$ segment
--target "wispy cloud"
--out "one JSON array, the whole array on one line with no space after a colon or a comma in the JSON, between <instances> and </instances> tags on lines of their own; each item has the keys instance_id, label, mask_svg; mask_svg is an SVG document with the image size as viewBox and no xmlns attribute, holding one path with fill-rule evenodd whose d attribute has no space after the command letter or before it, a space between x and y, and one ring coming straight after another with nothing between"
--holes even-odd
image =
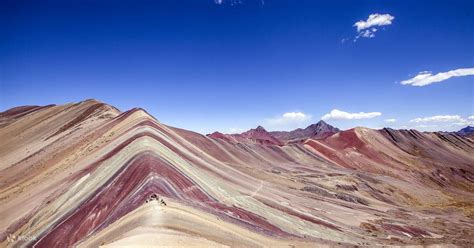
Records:
<instances>
[{"instance_id":1,"label":"wispy cloud","mask_svg":"<svg viewBox=\"0 0 474 248\"><path fill-rule=\"evenodd\" d=\"M450 70L452 71L445 72L441 72L434 75L430 72L421 72L416 76L410 79L399 82L403 85L420 86L424 86L443 81L449 79L453 77L460 77L465 76L474 75L474 68L461 68L463 69Z\"/></svg>"},{"instance_id":2,"label":"wispy cloud","mask_svg":"<svg viewBox=\"0 0 474 248\"><path fill-rule=\"evenodd\" d=\"M438 115L429 117L416 118L409 121L409 122L416 123L438 122L451 122L465 120L458 115Z\"/></svg>"},{"instance_id":3,"label":"wispy cloud","mask_svg":"<svg viewBox=\"0 0 474 248\"><path fill-rule=\"evenodd\" d=\"M474 116L470 116L465 118L459 115L434 115L436 116L422 117L416 118L409 121L410 125L408 125L409 128L413 128L418 129L424 131L456 131L463 127L474 124L474 118L469 118Z\"/></svg>"},{"instance_id":4,"label":"wispy cloud","mask_svg":"<svg viewBox=\"0 0 474 248\"><path fill-rule=\"evenodd\" d=\"M377 14L371 14L366 21L362 21L362 20L355 23L354 26L357 27L357 31L359 31L370 28L374 26L383 26L392 24L392 20L395 18L389 14L379 14L375 13Z\"/></svg>"},{"instance_id":5,"label":"wispy cloud","mask_svg":"<svg viewBox=\"0 0 474 248\"><path fill-rule=\"evenodd\" d=\"M299 127L304 124L306 124L312 119L312 115L306 114L302 112L288 112L274 118L270 118L265 120L267 127L268 125L270 129L275 129L279 128L284 129Z\"/></svg>"},{"instance_id":6,"label":"wispy cloud","mask_svg":"<svg viewBox=\"0 0 474 248\"><path fill-rule=\"evenodd\" d=\"M448 124L452 126L465 126L474 124L474 116L470 116L466 118L464 118L458 115L437 115L435 116L426 117L420 118L416 118L409 121L409 122L414 123L439 123Z\"/></svg>"},{"instance_id":7,"label":"wispy cloud","mask_svg":"<svg viewBox=\"0 0 474 248\"><path fill-rule=\"evenodd\" d=\"M375 33L379 30L378 29L377 27L391 25L393 20L395 19L395 17L389 14L380 14L376 13L374 14L370 14L366 21L362 20L361 20L355 23L353 26L356 27L358 34L354 39L354 42L361 37L366 38L371 38L375 37Z\"/></svg>"},{"instance_id":8,"label":"wispy cloud","mask_svg":"<svg viewBox=\"0 0 474 248\"><path fill-rule=\"evenodd\" d=\"M387 123L394 123L398 120L397 119L391 118L389 119L388 119L383 120Z\"/></svg>"},{"instance_id":9,"label":"wispy cloud","mask_svg":"<svg viewBox=\"0 0 474 248\"><path fill-rule=\"evenodd\" d=\"M321 119L324 120L350 120L367 119L374 118L379 116L383 114L379 112L367 112L350 113L336 109L332 109L330 113L325 114Z\"/></svg>"},{"instance_id":10,"label":"wispy cloud","mask_svg":"<svg viewBox=\"0 0 474 248\"><path fill-rule=\"evenodd\" d=\"M233 128L229 128L227 129L228 133L233 133L231 134L236 133L240 133L245 131L246 130L242 128L238 128L232 127Z\"/></svg>"},{"instance_id":11,"label":"wispy cloud","mask_svg":"<svg viewBox=\"0 0 474 248\"><path fill-rule=\"evenodd\" d=\"M215 4L220 5L224 5L224 4L233 6L235 5L239 5L243 3L242 0L214 0ZM261 4L264 5L264 0L261 0Z\"/></svg>"},{"instance_id":12,"label":"wispy cloud","mask_svg":"<svg viewBox=\"0 0 474 248\"><path fill-rule=\"evenodd\" d=\"M287 112L280 116L275 118L267 119L268 122L274 124L279 124L298 123L307 121L311 119L311 115L306 114L302 112Z\"/></svg>"}]
</instances>

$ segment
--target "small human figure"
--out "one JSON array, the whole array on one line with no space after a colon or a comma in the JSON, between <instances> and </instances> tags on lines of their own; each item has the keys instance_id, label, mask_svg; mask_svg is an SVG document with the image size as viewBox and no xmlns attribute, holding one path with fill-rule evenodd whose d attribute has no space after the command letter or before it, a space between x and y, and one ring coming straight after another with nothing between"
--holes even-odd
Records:
<instances>
[{"instance_id":1,"label":"small human figure","mask_svg":"<svg viewBox=\"0 0 474 248\"><path fill-rule=\"evenodd\" d=\"M146 203L150 202L154 200L157 200L158 202L159 198L158 195L156 193L152 194L147 200L146 198Z\"/></svg>"}]
</instances>

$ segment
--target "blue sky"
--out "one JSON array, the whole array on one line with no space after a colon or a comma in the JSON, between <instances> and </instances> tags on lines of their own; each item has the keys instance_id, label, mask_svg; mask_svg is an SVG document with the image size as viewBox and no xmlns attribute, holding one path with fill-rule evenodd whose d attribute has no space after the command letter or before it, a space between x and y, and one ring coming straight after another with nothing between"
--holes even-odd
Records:
<instances>
[{"instance_id":1,"label":"blue sky","mask_svg":"<svg viewBox=\"0 0 474 248\"><path fill-rule=\"evenodd\" d=\"M474 75L474 1L331 1L257 0L225 1L203 0L175 1L14 1L0 2L0 20L3 25L0 37L0 111L19 105L35 105L58 104L95 98L125 110L138 106L146 109L163 123L204 133L215 131L235 132L261 125L270 130L304 127L321 119L344 129L356 126L407 128L426 130L457 130L474 121Z\"/></svg>"}]
</instances>

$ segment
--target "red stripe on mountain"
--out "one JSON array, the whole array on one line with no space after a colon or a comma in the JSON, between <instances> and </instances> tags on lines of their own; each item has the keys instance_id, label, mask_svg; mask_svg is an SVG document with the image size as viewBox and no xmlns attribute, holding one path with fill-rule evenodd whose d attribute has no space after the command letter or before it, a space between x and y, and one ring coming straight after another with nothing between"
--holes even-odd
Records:
<instances>
[{"instance_id":1,"label":"red stripe on mountain","mask_svg":"<svg viewBox=\"0 0 474 248\"><path fill-rule=\"evenodd\" d=\"M175 168L150 153L142 153L129 161L107 182L101 187L75 211L71 209L71 214L60 220L56 226L36 243L34 247L62 247L71 246L85 237L104 228L129 212L143 204L148 197L153 194L181 200L189 200L203 204L244 224L266 232L281 235L289 235L277 227L267 222L261 217L240 208L226 206L218 202L205 193L201 188ZM191 188L198 190L184 190ZM151 177L150 181L144 181Z\"/></svg>"}]
</instances>

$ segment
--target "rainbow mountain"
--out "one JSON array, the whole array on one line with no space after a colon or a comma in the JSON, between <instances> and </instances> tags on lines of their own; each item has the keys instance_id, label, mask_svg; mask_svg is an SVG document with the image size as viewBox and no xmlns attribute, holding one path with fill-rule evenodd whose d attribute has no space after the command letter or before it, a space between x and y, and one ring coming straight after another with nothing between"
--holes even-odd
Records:
<instances>
[{"instance_id":1,"label":"rainbow mountain","mask_svg":"<svg viewBox=\"0 0 474 248\"><path fill-rule=\"evenodd\" d=\"M241 134L215 134L205 135L165 125L139 107L123 112L114 107L95 100L88 100L77 103L58 105L17 107L0 113L0 247L95 247L142 246L214 247L311 247L397 245L452 245L468 247L474 245L474 139L457 133L421 132L414 130L372 129L360 127L343 131L326 128L332 132L306 138L294 133L271 133L260 127Z\"/></svg>"}]
</instances>

